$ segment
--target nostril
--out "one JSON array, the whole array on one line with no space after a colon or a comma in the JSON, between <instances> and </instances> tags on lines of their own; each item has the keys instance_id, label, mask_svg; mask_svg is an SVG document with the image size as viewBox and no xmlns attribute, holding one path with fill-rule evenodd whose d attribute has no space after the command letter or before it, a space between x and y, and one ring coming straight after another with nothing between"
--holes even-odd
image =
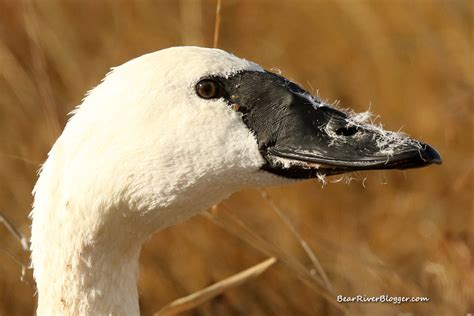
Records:
<instances>
[{"instance_id":1,"label":"nostril","mask_svg":"<svg viewBox=\"0 0 474 316\"><path fill-rule=\"evenodd\" d=\"M335 131L336 134L340 136L351 136L355 135L358 131L357 127L353 126L349 127L346 127L340 128Z\"/></svg>"}]
</instances>

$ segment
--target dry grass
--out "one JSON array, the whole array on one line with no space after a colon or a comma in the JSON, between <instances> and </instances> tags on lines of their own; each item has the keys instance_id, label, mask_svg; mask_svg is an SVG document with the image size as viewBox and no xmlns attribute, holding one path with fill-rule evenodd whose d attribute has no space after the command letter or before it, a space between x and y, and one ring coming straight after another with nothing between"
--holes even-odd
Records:
<instances>
[{"instance_id":1,"label":"dry grass","mask_svg":"<svg viewBox=\"0 0 474 316\"><path fill-rule=\"evenodd\" d=\"M175 315L194 308L212 299L230 289L259 276L261 274L276 262L276 258L272 257L260 263L216 283L202 290L197 291L185 297L176 300L162 308L159 312L155 313L155 316L168 316Z\"/></svg>"},{"instance_id":2,"label":"dry grass","mask_svg":"<svg viewBox=\"0 0 474 316\"><path fill-rule=\"evenodd\" d=\"M430 296L431 302L418 304L343 304L353 314L373 314L460 315L474 311L473 131L473 1L398 0L392 1L241 1L223 0L221 10L220 47L257 62L269 69L276 68L315 93L360 111L368 109L380 115L387 128L404 131L435 146L443 155L444 165L419 170L364 173L356 176L350 185L330 183L322 188L315 180L267 190L272 200L316 254L335 292L345 294ZM0 0L0 209L28 236L31 192L36 177L35 172L64 125L68 113L111 67L143 53L167 47L186 44L213 46L215 1L91 1L20 1ZM265 259L255 238L246 243L244 233L231 234L229 224L223 229L203 217L197 217L187 222L159 233L145 247L141 257L140 304L144 315L152 314L171 301L194 292ZM341 315L341 310L332 305L327 294L316 291L309 275L299 273L280 260L259 278L226 292L188 314L193 315ZM262 240L264 246L307 271L313 264L292 231L256 189L236 194L226 201L222 213L240 221ZM29 259L18 242L5 228L0 227L0 315L32 315L35 305L34 288L30 273L20 282L22 267Z\"/></svg>"}]
</instances>

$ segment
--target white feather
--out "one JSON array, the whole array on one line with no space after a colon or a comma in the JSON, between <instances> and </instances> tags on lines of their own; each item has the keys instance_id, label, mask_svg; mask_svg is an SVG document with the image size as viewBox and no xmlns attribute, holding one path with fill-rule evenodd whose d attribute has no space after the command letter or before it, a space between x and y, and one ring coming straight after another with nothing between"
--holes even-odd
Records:
<instances>
[{"instance_id":1,"label":"white feather","mask_svg":"<svg viewBox=\"0 0 474 316\"><path fill-rule=\"evenodd\" d=\"M92 90L77 109L51 150L34 189L34 204L32 214L32 263L38 291L38 315L139 315L137 287L138 259L142 243L155 231L189 218L245 186L276 184L285 180L259 170L264 161L259 152L255 137L243 123L241 116L221 100L204 100L195 95L194 86L200 78L210 75L228 76L242 70L264 71L260 66L220 50L192 47L177 47L163 50L142 56L113 69L98 87Z\"/></svg>"}]
</instances>

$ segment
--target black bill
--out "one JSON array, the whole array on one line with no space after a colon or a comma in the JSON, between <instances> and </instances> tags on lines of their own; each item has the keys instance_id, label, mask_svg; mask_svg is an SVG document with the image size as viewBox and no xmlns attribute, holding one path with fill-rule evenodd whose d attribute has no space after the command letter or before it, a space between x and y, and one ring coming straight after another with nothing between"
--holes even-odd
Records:
<instances>
[{"instance_id":1,"label":"black bill","mask_svg":"<svg viewBox=\"0 0 474 316\"><path fill-rule=\"evenodd\" d=\"M367 123L363 116L344 112L324 104L294 83L274 73L246 71L234 75L228 78L216 78L226 91L225 97L234 108L242 113L245 124L255 133L261 153L266 160L263 169L278 175L290 178L312 178L321 175L333 175L360 170L417 168L441 163L441 157L434 148L400 133L385 131L381 127Z\"/></svg>"}]
</instances>

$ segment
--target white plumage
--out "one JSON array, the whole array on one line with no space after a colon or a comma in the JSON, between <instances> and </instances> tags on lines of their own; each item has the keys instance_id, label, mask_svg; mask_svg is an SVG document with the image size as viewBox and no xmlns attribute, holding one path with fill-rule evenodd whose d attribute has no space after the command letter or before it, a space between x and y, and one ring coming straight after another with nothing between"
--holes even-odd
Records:
<instances>
[{"instance_id":1,"label":"white plumage","mask_svg":"<svg viewBox=\"0 0 474 316\"><path fill-rule=\"evenodd\" d=\"M204 100L196 95L194 85L199 78L210 75L228 76L242 70L263 71L258 65L236 57L221 50L192 47L176 47L141 56L113 69L99 86L92 90L77 109L51 150L41 172L34 190L35 199L32 214L32 261L38 292L38 315L98 315L102 314L135 315L139 313L137 287L138 261L141 245L153 232L186 219L205 209L246 185L265 185L285 181L259 169L264 161L258 150L255 137L242 122L241 113L235 112L221 100Z\"/></svg>"},{"instance_id":2,"label":"white plumage","mask_svg":"<svg viewBox=\"0 0 474 316\"><path fill-rule=\"evenodd\" d=\"M280 184L295 179L320 178L352 171L375 169L412 168L441 163L441 158L433 147L398 133L388 132L357 117L330 107L309 94L296 84L278 75L265 71L257 64L241 59L221 50L195 47L176 47L148 54L121 65L108 74L102 83L90 92L78 108L49 153L34 190L32 237L32 263L38 291L38 315L139 315L137 290L138 258L142 244L154 232L184 220L211 206L243 187Z\"/></svg>"}]
</instances>

